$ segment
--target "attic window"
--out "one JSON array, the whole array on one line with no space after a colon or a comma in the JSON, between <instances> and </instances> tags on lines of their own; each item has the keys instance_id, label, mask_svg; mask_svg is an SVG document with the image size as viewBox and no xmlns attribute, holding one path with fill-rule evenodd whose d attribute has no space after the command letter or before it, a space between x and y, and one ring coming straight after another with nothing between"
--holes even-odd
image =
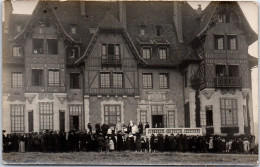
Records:
<instances>
[{"instance_id":1,"label":"attic window","mask_svg":"<svg viewBox=\"0 0 260 167\"><path fill-rule=\"evenodd\" d=\"M77 26L75 25L71 25L71 34L76 34L77 32Z\"/></svg>"},{"instance_id":2,"label":"attic window","mask_svg":"<svg viewBox=\"0 0 260 167\"><path fill-rule=\"evenodd\" d=\"M161 36L161 32L162 28L161 26L156 26L155 29L156 33L155 31L156 35L157 36Z\"/></svg>"},{"instance_id":3,"label":"attic window","mask_svg":"<svg viewBox=\"0 0 260 167\"><path fill-rule=\"evenodd\" d=\"M50 20L48 19L44 19L39 21L39 26L42 27L50 27Z\"/></svg>"},{"instance_id":4,"label":"attic window","mask_svg":"<svg viewBox=\"0 0 260 167\"><path fill-rule=\"evenodd\" d=\"M145 31L144 28L141 28L140 31L140 35L143 35L141 36L145 35Z\"/></svg>"},{"instance_id":5,"label":"attic window","mask_svg":"<svg viewBox=\"0 0 260 167\"><path fill-rule=\"evenodd\" d=\"M89 28L90 35L91 34L95 34L96 32L96 28Z\"/></svg>"},{"instance_id":6,"label":"attic window","mask_svg":"<svg viewBox=\"0 0 260 167\"><path fill-rule=\"evenodd\" d=\"M17 25L16 27L16 31L17 33L21 32L22 28L21 25Z\"/></svg>"}]
</instances>

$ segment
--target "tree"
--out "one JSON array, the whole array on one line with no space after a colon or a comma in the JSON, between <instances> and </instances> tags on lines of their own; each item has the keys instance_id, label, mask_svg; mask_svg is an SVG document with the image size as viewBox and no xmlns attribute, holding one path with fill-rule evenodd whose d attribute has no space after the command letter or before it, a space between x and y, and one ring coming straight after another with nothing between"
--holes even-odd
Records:
<instances>
[{"instance_id":1,"label":"tree","mask_svg":"<svg viewBox=\"0 0 260 167\"><path fill-rule=\"evenodd\" d=\"M200 120L200 108L201 110L200 103L199 93L200 91L200 78L198 74L198 72L194 73L190 79L190 85L193 90L195 90L195 117L196 127L201 127Z\"/></svg>"}]
</instances>

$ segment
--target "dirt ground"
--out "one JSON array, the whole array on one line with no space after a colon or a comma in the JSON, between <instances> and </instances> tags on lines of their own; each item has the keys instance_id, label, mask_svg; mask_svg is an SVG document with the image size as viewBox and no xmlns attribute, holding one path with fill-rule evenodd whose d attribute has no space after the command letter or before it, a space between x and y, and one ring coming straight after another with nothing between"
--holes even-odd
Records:
<instances>
[{"instance_id":1,"label":"dirt ground","mask_svg":"<svg viewBox=\"0 0 260 167\"><path fill-rule=\"evenodd\" d=\"M146 165L207 165L229 165L233 164L242 165L257 165L258 161L258 155L232 154L221 154L199 153L148 153L126 152L105 152L101 153L91 152L84 152L62 153L49 153L32 152L28 153L3 153L2 159L4 164L54 164L63 164L70 165L68 164L83 165Z\"/></svg>"}]
</instances>

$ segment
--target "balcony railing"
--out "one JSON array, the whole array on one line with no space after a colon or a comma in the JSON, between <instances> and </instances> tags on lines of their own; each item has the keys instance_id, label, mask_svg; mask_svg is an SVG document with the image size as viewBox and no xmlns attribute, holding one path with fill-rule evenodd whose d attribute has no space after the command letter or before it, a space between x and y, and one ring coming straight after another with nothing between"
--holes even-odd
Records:
<instances>
[{"instance_id":1,"label":"balcony railing","mask_svg":"<svg viewBox=\"0 0 260 167\"><path fill-rule=\"evenodd\" d=\"M104 55L106 56L102 56L102 65L121 65L121 62L120 55Z\"/></svg>"},{"instance_id":2,"label":"balcony railing","mask_svg":"<svg viewBox=\"0 0 260 167\"><path fill-rule=\"evenodd\" d=\"M137 95L139 94L139 90L138 89L130 88L92 88L87 90L87 94L92 95Z\"/></svg>"},{"instance_id":3,"label":"balcony railing","mask_svg":"<svg viewBox=\"0 0 260 167\"><path fill-rule=\"evenodd\" d=\"M217 89L218 88L241 88L243 86L242 83L242 78L240 77L232 77L224 76L222 77L216 77L215 80Z\"/></svg>"},{"instance_id":4,"label":"balcony railing","mask_svg":"<svg viewBox=\"0 0 260 167\"><path fill-rule=\"evenodd\" d=\"M151 136L151 134L157 135L158 134L169 135L173 134L175 135L180 134L184 134L188 136L192 136L196 135L197 137L197 135L201 136L203 135L202 132L202 128L147 128L146 131L146 136Z\"/></svg>"}]
</instances>

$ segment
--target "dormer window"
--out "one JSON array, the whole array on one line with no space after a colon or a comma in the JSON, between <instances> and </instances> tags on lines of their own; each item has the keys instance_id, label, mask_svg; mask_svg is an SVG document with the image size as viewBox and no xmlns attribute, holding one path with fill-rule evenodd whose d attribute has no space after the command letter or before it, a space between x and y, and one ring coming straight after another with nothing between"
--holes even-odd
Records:
<instances>
[{"instance_id":1,"label":"dormer window","mask_svg":"<svg viewBox=\"0 0 260 167\"><path fill-rule=\"evenodd\" d=\"M237 39L235 35L227 35L228 49L231 50L236 50L237 48Z\"/></svg>"},{"instance_id":2,"label":"dormer window","mask_svg":"<svg viewBox=\"0 0 260 167\"><path fill-rule=\"evenodd\" d=\"M214 35L215 45L215 49L219 50L223 50L224 48L224 35Z\"/></svg>"},{"instance_id":3,"label":"dormer window","mask_svg":"<svg viewBox=\"0 0 260 167\"><path fill-rule=\"evenodd\" d=\"M71 25L71 29L69 30L71 30L71 34L76 34L77 33L77 29L76 25Z\"/></svg>"},{"instance_id":4,"label":"dormer window","mask_svg":"<svg viewBox=\"0 0 260 167\"><path fill-rule=\"evenodd\" d=\"M163 60L167 59L167 48L159 48L159 57L162 61Z\"/></svg>"},{"instance_id":5,"label":"dormer window","mask_svg":"<svg viewBox=\"0 0 260 167\"><path fill-rule=\"evenodd\" d=\"M141 28L140 30L140 34L141 36L145 35L145 31L144 28Z\"/></svg>"},{"instance_id":6,"label":"dormer window","mask_svg":"<svg viewBox=\"0 0 260 167\"><path fill-rule=\"evenodd\" d=\"M161 36L162 31L161 33L162 29L162 27L160 26L156 26L155 29L156 33L155 31L156 35L157 36Z\"/></svg>"},{"instance_id":7,"label":"dormer window","mask_svg":"<svg viewBox=\"0 0 260 167\"><path fill-rule=\"evenodd\" d=\"M151 47L143 47L142 50L142 55L144 59L151 59Z\"/></svg>"}]
</instances>

